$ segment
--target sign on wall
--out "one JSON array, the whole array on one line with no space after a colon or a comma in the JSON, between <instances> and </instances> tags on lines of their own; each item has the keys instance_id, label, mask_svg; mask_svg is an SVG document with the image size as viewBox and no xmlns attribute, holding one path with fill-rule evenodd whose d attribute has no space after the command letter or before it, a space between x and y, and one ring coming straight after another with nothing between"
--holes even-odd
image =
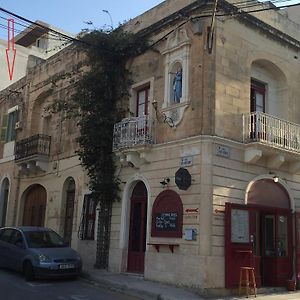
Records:
<instances>
[{"instance_id":1,"label":"sign on wall","mask_svg":"<svg viewBox=\"0 0 300 300\"><path fill-rule=\"evenodd\" d=\"M232 209L231 214L231 242L236 243L249 243L249 213L247 210L237 209Z\"/></svg>"},{"instance_id":2,"label":"sign on wall","mask_svg":"<svg viewBox=\"0 0 300 300\"><path fill-rule=\"evenodd\" d=\"M165 190L159 194L154 202L152 210L152 218L151 237L177 237L181 238L182 236L183 207L181 199L179 195L175 191L169 190Z\"/></svg>"}]
</instances>

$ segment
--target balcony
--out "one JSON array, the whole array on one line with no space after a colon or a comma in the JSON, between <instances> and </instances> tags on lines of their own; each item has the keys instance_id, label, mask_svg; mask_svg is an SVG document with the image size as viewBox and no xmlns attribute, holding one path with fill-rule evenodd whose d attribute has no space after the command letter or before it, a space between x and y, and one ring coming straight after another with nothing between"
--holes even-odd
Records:
<instances>
[{"instance_id":1,"label":"balcony","mask_svg":"<svg viewBox=\"0 0 300 300\"><path fill-rule=\"evenodd\" d=\"M147 147L154 143L154 129L152 124L152 120L148 115L144 115L146 116L128 118L124 119L120 122L114 125L113 140L113 151L118 153L122 162L125 161L131 166L138 167L146 160L145 156L145 152Z\"/></svg>"},{"instance_id":2,"label":"balcony","mask_svg":"<svg viewBox=\"0 0 300 300\"><path fill-rule=\"evenodd\" d=\"M50 152L51 137L46 135L38 134L25 139L16 142L15 149L15 163L21 166L22 170L33 171L46 171L48 163Z\"/></svg>"},{"instance_id":3,"label":"balcony","mask_svg":"<svg viewBox=\"0 0 300 300\"><path fill-rule=\"evenodd\" d=\"M249 146L250 146L249 151L245 153L245 161L251 163L255 162L263 156L261 155L267 156L268 164L269 168L279 168L283 163L287 163L291 166L293 165L295 170L295 163L298 163L300 151L300 125L260 112L255 112L243 115L243 142Z\"/></svg>"},{"instance_id":4,"label":"balcony","mask_svg":"<svg viewBox=\"0 0 300 300\"><path fill-rule=\"evenodd\" d=\"M128 118L124 119L120 122L114 125L113 140L113 151L119 151L119 150L132 148L138 146L142 146L149 145L153 144L153 130L152 123L148 115L144 115L146 116Z\"/></svg>"}]
</instances>

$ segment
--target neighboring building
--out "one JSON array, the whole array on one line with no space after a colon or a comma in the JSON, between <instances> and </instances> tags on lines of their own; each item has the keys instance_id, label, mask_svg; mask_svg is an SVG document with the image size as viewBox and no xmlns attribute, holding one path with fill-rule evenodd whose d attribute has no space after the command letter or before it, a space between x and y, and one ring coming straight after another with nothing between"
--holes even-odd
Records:
<instances>
[{"instance_id":1,"label":"neighboring building","mask_svg":"<svg viewBox=\"0 0 300 300\"><path fill-rule=\"evenodd\" d=\"M121 183L121 201L114 204L111 221L109 260L109 271L139 273L148 279L205 289L221 289L234 287L238 284L240 266L251 264L255 269L258 286L281 286L294 276L300 280L299 258L300 214L300 152L299 75L300 25L288 19L286 11L273 10L252 14L247 13L234 15L235 7L226 1L219 2L218 12L224 16L211 19L212 4L206 1L168 0L126 24L126 29L135 32L142 32L154 42L152 49L132 60L129 66L134 82L130 91L131 96L128 116L115 125L113 149L118 161L118 173ZM44 107L60 97L68 97L72 91L70 80L61 75L74 71L84 57L71 46L30 70L26 76L1 93L0 117L3 124L2 135L5 140L0 149L1 158L0 181L1 224L30 224L50 226L60 232L82 254L86 267L95 264L96 246L95 235L96 207L88 196L87 179L74 152L77 146L75 140L78 133L71 121L63 121L60 115L44 114ZM17 127L14 123L18 114Z\"/></svg>"},{"instance_id":2,"label":"neighboring building","mask_svg":"<svg viewBox=\"0 0 300 300\"><path fill-rule=\"evenodd\" d=\"M12 81L10 80L6 58L6 51L8 44L8 40L0 40L0 79L1 77L0 86L0 91L25 76L28 70L37 64L47 59L59 51L66 46L66 38L60 36L56 33L51 30L53 30L60 33L70 35L48 24L41 21L36 21L36 25L31 25L19 34L15 36L15 41L16 57Z\"/></svg>"}]
</instances>

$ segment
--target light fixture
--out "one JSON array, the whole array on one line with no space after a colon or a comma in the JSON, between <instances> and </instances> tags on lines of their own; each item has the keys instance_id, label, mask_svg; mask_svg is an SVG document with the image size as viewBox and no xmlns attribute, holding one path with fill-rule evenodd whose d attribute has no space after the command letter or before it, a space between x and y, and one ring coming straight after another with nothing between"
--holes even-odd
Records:
<instances>
[{"instance_id":1,"label":"light fixture","mask_svg":"<svg viewBox=\"0 0 300 300\"><path fill-rule=\"evenodd\" d=\"M159 112L158 107L158 102L154 99L152 103L152 105L155 111L156 115L156 117L159 123L165 123L171 127L171 128L175 128L176 127L174 121L171 117L168 117L165 113L161 112Z\"/></svg>"},{"instance_id":2,"label":"light fixture","mask_svg":"<svg viewBox=\"0 0 300 300\"><path fill-rule=\"evenodd\" d=\"M279 180L279 177L274 173L275 172L269 171L269 174L274 176L271 177L273 178L272 179L276 184Z\"/></svg>"},{"instance_id":3,"label":"light fixture","mask_svg":"<svg viewBox=\"0 0 300 300\"><path fill-rule=\"evenodd\" d=\"M165 177L161 182L160 180L160 184L164 185L162 186L164 187L170 182L170 178L169 177Z\"/></svg>"}]
</instances>

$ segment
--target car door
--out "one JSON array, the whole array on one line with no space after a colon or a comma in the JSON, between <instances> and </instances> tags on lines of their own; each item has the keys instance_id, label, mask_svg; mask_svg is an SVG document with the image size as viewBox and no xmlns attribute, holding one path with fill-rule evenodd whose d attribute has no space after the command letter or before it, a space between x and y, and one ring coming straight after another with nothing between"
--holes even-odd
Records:
<instances>
[{"instance_id":1,"label":"car door","mask_svg":"<svg viewBox=\"0 0 300 300\"><path fill-rule=\"evenodd\" d=\"M25 245L23 237L20 231L16 230L14 230L11 237L9 245L9 249L8 258L10 262L11 266L11 268L18 271L22 271L22 265L23 259L25 255Z\"/></svg>"},{"instance_id":2,"label":"car door","mask_svg":"<svg viewBox=\"0 0 300 300\"><path fill-rule=\"evenodd\" d=\"M0 232L0 267L7 268L11 268L11 264L9 256L10 256L10 241L13 233L13 229L8 228L6 229L2 229Z\"/></svg>"}]
</instances>

